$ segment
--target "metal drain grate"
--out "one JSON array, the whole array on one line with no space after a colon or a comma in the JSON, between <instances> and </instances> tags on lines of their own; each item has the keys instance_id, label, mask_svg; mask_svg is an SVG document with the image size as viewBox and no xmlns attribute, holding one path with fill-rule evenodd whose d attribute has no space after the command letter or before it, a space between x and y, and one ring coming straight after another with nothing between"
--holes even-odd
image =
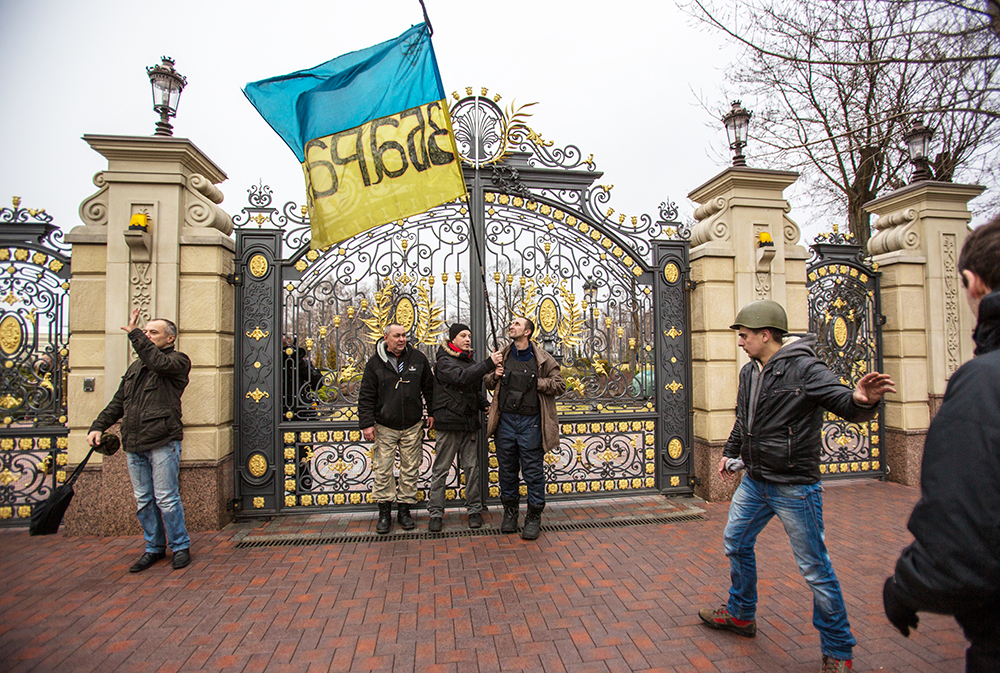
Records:
<instances>
[{"instance_id":1,"label":"metal drain grate","mask_svg":"<svg viewBox=\"0 0 1000 673\"><path fill-rule=\"evenodd\" d=\"M399 531L381 535L373 532L324 535L303 535L263 536L245 538L234 546L238 549L339 544L352 544L409 540L426 540L497 535L502 535L498 527L488 526L476 530L464 528L433 533L428 531ZM706 520L701 513L685 512L654 517L601 519L578 522L543 524L540 529L545 532L556 532L677 523Z\"/></svg>"}]
</instances>

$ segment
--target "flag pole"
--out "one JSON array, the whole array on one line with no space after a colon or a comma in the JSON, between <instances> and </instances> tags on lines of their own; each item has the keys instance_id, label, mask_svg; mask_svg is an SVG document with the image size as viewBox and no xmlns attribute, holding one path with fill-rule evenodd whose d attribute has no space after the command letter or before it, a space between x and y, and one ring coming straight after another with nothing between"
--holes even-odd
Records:
<instances>
[{"instance_id":1,"label":"flag pole","mask_svg":"<svg viewBox=\"0 0 1000 673\"><path fill-rule=\"evenodd\" d=\"M470 225L470 236L473 240L480 272L486 310L490 325L494 351L498 349L498 343L494 318L488 292L483 255L479 243L475 227L471 201L470 200L468 210ZM478 154L479 146L474 133L472 138L473 146L473 159L475 174L474 185L479 186L479 171L480 163ZM476 96L476 115L478 119L479 103L479 96Z\"/></svg>"}]
</instances>

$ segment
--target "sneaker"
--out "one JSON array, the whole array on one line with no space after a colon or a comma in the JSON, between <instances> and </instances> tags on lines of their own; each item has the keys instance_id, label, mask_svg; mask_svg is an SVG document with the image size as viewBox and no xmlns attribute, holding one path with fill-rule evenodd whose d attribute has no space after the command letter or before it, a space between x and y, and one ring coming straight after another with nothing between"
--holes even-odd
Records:
<instances>
[{"instance_id":1,"label":"sneaker","mask_svg":"<svg viewBox=\"0 0 1000 673\"><path fill-rule=\"evenodd\" d=\"M723 606L722 608L714 610L710 609L703 609L699 611L700 618L710 627L717 629L729 630L740 635L747 637L754 637L756 634L756 625L755 620L742 620L734 618L728 611L727 607Z\"/></svg>"},{"instance_id":2,"label":"sneaker","mask_svg":"<svg viewBox=\"0 0 1000 673\"><path fill-rule=\"evenodd\" d=\"M844 660L840 660L827 655L823 655L823 663L821 673L844 673L853 670L852 659Z\"/></svg>"},{"instance_id":3,"label":"sneaker","mask_svg":"<svg viewBox=\"0 0 1000 673\"><path fill-rule=\"evenodd\" d=\"M443 525L443 517L431 517L429 520L429 532L438 532L442 531Z\"/></svg>"}]
</instances>

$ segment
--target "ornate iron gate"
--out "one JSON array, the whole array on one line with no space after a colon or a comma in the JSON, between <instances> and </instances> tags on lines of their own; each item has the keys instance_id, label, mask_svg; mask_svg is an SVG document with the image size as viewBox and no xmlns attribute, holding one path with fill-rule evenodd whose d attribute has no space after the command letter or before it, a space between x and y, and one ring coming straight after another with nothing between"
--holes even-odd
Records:
<instances>
[{"instance_id":1,"label":"ornate iron gate","mask_svg":"<svg viewBox=\"0 0 1000 673\"><path fill-rule=\"evenodd\" d=\"M66 425L66 375L68 371L68 328L67 313L70 270L69 247L62 242L62 233L43 210L20 209L20 198L14 197L13 208L0 208L0 263L3 273L0 282L0 448L0 526L24 526L28 524L33 506L47 498L53 489L66 479L68 429Z\"/></svg>"},{"instance_id":2,"label":"ornate iron gate","mask_svg":"<svg viewBox=\"0 0 1000 673\"><path fill-rule=\"evenodd\" d=\"M558 450L545 455L548 485L552 497L608 495L640 491L691 492L690 364L686 296L688 230L676 222L675 206L662 204L658 218L617 215L607 206L611 188L594 184L602 176L576 146L555 149L526 125L524 109L503 111L496 101L468 90L465 99L455 94L452 115L469 193L468 200L449 203L408 219L378 227L324 251L309 251L309 222L296 204L274 207L268 187L251 187L249 204L237 218L237 269L235 470L239 507L246 516L370 504L371 454L358 429L356 403L362 372L384 325L395 321L407 327L410 341L432 358L450 322L461 321L473 326L476 352L486 353L491 316L501 345L511 316L527 315L536 322L536 342L560 359L568 391L557 400L563 439ZM492 443L483 442L486 492L498 498L496 462ZM425 437L419 494L426 494L433 453L433 434ZM450 474L445 498L454 502L464 497L460 475ZM481 288L485 276L489 306Z\"/></svg>"},{"instance_id":3,"label":"ornate iron gate","mask_svg":"<svg viewBox=\"0 0 1000 673\"><path fill-rule=\"evenodd\" d=\"M862 247L852 243L851 233L840 234L835 225L833 233L819 235L812 246L813 256L807 268L810 332L818 335L817 353L845 384L853 387L862 376L871 371L882 371L882 319L878 268ZM886 474L882 453L884 442L884 406L876 418L866 423L852 423L825 411L823 433L823 452L820 469L825 478L868 476L882 478Z\"/></svg>"}]
</instances>

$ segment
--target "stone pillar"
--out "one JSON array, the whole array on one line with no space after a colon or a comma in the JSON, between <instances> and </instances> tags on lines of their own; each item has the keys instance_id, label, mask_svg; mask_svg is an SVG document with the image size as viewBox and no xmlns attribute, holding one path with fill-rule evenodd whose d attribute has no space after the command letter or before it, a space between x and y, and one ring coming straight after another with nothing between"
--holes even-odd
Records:
<instances>
[{"instance_id":1,"label":"stone pillar","mask_svg":"<svg viewBox=\"0 0 1000 673\"><path fill-rule=\"evenodd\" d=\"M800 229L787 215L790 208L782 192L797 179L798 173L732 166L691 192L688 197L701 205L693 213L697 222L692 231L690 258L692 280L695 284L691 298L692 375L694 417L696 494L708 500L728 500L735 487L734 481L724 482L715 471L734 423L739 369L748 361L730 327L740 307L756 299L772 299L786 307L791 331L804 331L809 327L805 271L808 252L799 244ZM774 246L759 246L761 233L769 234Z\"/></svg>"},{"instance_id":2,"label":"stone pillar","mask_svg":"<svg viewBox=\"0 0 1000 673\"><path fill-rule=\"evenodd\" d=\"M874 233L867 246L881 273L882 314L887 318L883 330L883 350L884 368L895 380L898 393L886 397L886 462L889 480L910 485L919 485L923 443L930 422L940 405L950 376L965 361L972 357L974 345L970 337L976 323L965 301L957 267L958 255L969 231L968 224L971 218L967 203L983 191L983 187L921 180L864 205L875 216Z\"/></svg>"},{"instance_id":3,"label":"stone pillar","mask_svg":"<svg viewBox=\"0 0 1000 673\"><path fill-rule=\"evenodd\" d=\"M217 186L227 175L189 140L169 137L84 136L85 141L108 160L108 168L93 178L99 190L80 205L81 225L68 232L66 240L73 245L70 301L69 462L76 465L87 452L85 438L90 424L113 396L126 369L135 356L123 329L133 308L140 308L142 322L157 318L173 320L179 327L177 347L192 359L191 379L182 399L185 425L181 469L181 490L189 530L217 529L227 521L226 506L232 490L232 455L233 289L226 281L233 268L232 220L218 205L224 198ZM80 480L76 498L66 517L65 529L74 534L119 534L140 533L123 452L104 461L95 453ZM148 232L128 229L134 216L145 216Z\"/></svg>"}]
</instances>

